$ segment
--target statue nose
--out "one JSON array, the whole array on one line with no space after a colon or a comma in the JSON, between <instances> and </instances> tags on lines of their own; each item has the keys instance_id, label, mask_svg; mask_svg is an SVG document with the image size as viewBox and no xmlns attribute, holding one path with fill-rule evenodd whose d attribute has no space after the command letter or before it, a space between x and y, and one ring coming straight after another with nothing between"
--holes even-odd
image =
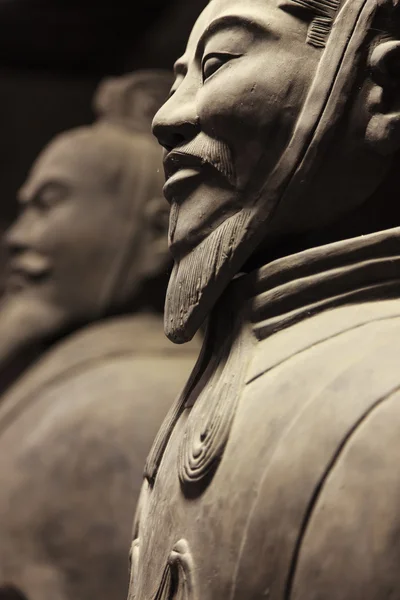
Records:
<instances>
[{"instance_id":1,"label":"statue nose","mask_svg":"<svg viewBox=\"0 0 400 600\"><path fill-rule=\"evenodd\" d=\"M153 133L157 138L160 144L168 151L173 149L192 139L199 133L200 129L199 119L194 111L189 107L181 107L175 110L172 104L173 96L160 110L156 115L153 122Z\"/></svg>"},{"instance_id":2,"label":"statue nose","mask_svg":"<svg viewBox=\"0 0 400 600\"><path fill-rule=\"evenodd\" d=\"M153 125L153 132L162 146L168 151L173 149L194 138L200 130L196 122L179 121L178 122L172 123L158 122Z\"/></svg>"},{"instance_id":3,"label":"statue nose","mask_svg":"<svg viewBox=\"0 0 400 600\"><path fill-rule=\"evenodd\" d=\"M5 233L2 240L3 245L9 253L14 254L22 251L34 244L38 236L38 231L37 223L31 211L27 209L21 213L21 214Z\"/></svg>"}]
</instances>

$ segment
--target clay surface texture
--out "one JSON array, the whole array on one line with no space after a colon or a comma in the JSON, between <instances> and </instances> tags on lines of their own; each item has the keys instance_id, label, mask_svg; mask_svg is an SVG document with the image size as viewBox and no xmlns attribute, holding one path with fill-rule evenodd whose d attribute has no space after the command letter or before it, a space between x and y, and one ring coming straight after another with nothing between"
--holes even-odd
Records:
<instances>
[{"instance_id":1,"label":"clay surface texture","mask_svg":"<svg viewBox=\"0 0 400 600\"><path fill-rule=\"evenodd\" d=\"M171 205L169 241L174 261L166 302L165 331L178 344L189 340L207 318L207 336L196 367L158 434L146 464L144 484L136 514L131 555L130 600L295 600L400 598L398 530L399 526L400 478L397 463L400 423L400 381L398 358L400 347L400 215L398 200L400 132L400 11L396 0L211 0L194 27L184 54L175 65L176 78L169 98L154 118L153 131L166 150L164 192Z\"/></svg>"},{"instance_id":2,"label":"clay surface texture","mask_svg":"<svg viewBox=\"0 0 400 600\"><path fill-rule=\"evenodd\" d=\"M95 99L98 120L91 126L69 131L56 138L40 155L20 192L21 215L5 236L9 257L5 292L0 305L0 530L0 600L61 600L116 599L126 597L128 586L127 555L131 541L132 506L137 500L143 479L143 466L155 434L196 359L196 344L187 349L174 346L164 336L161 313L170 258L167 243L168 206L162 195L162 150L151 134L150 122L171 84L170 74L146 71L102 82Z\"/></svg>"}]
</instances>

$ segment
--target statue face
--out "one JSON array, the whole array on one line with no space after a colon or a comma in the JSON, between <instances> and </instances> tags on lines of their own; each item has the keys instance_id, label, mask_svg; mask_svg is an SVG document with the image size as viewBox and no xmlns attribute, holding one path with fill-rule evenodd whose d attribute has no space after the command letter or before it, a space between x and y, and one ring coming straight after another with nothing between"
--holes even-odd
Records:
<instances>
[{"instance_id":1,"label":"statue face","mask_svg":"<svg viewBox=\"0 0 400 600\"><path fill-rule=\"evenodd\" d=\"M175 63L176 77L171 98L158 113L154 122L154 131L160 141L171 153L166 158L165 167L167 180L164 192L173 206L170 236L171 250L178 258L203 239L228 216L233 214L247 201L243 194L256 185L254 177L264 180L276 163L289 137L313 77L321 52L306 43L308 24L279 9L277 0L213 0L198 20L191 35L185 54Z\"/></svg>"},{"instance_id":2,"label":"statue face","mask_svg":"<svg viewBox=\"0 0 400 600\"><path fill-rule=\"evenodd\" d=\"M112 275L118 266L119 252L128 236L128 228L132 229L132 216L119 200L116 190L116 176L110 164L112 157L107 157L101 144L97 144L93 133L74 133L60 137L44 151L34 166L28 180L20 191L21 214L6 236L6 243L10 252L8 275L6 283L6 297L41 309L45 306L50 319L55 315L55 322L66 326L95 319L104 308L102 304L112 283Z\"/></svg>"},{"instance_id":3,"label":"statue face","mask_svg":"<svg viewBox=\"0 0 400 600\"><path fill-rule=\"evenodd\" d=\"M213 0L201 15L192 32L185 54L176 62L176 79L171 97L154 118L154 133L167 151L165 160L166 182L164 193L171 204L170 233L170 246L176 263L170 283L166 311L166 332L174 341L184 341L192 336L226 283L235 273L224 265L240 245L239 238L246 225L246 218L241 209L250 208L259 197L261 187L278 162L289 140L317 67L321 51L306 43L308 23L279 8L277 0ZM200 263L202 272L194 273Z\"/></svg>"}]
</instances>

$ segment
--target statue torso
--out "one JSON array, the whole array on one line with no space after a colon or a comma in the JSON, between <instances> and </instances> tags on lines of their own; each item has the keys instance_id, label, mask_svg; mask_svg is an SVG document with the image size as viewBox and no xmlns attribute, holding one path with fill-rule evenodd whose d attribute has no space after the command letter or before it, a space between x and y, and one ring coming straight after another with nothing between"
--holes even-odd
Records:
<instances>
[{"instance_id":1,"label":"statue torso","mask_svg":"<svg viewBox=\"0 0 400 600\"><path fill-rule=\"evenodd\" d=\"M131 599L140 600L172 598L202 599L258 600L262 598L381 598L390 591L397 597L397 508L400 497L400 481L395 464L400 408L398 361L400 322L399 282L390 275L396 272L396 259L385 260L382 248L373 259L364 248L359 257L337 256L333 264L327 265L322 251L314 276L306 264L295 266L300 276L293 288L290 266L287 281L280 281L286 265L262 273L255 284L236 282L223 298L210 325L211 335L199 364L174 414L167 420L150 457L138 512L132 554ZM349 288L355 296L349 301Z\"/></svg>"},{"instance_id":2,"label":"statue torso","mask_svg":"<svg viewBox=\"0 0 400 600\"><path fill-rule=\"evenodd\" d=\"M122 597L127 593L126 554L129 547L132 518L132 505L140 490L144 460L158 427L195 360L196 349L178 351L164 338L160 318L135 316L108 320L83 329L58 343L3 396L0 406L0 513L0 585L13 584L31 600Z\"/></svg>"}]
</instances>

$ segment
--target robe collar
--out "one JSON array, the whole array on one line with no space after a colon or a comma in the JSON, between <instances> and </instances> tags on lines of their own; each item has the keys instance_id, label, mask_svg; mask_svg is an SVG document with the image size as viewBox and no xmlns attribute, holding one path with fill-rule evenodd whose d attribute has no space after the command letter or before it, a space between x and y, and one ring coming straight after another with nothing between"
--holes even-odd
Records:
<instances>
[{"instance_id":1,"label":"robe collar","mask_svg":"<svg viewBox=\"0 0 400 600\"><path fill-rule=\"evenodd\" d=\"M400 227L387 230L310 249L276 260L237 280L236 285L250 289L251 301L250 318L255 336L259 340L319 313L341 306L400 298Z\"/></svg>"}]
</instances>

